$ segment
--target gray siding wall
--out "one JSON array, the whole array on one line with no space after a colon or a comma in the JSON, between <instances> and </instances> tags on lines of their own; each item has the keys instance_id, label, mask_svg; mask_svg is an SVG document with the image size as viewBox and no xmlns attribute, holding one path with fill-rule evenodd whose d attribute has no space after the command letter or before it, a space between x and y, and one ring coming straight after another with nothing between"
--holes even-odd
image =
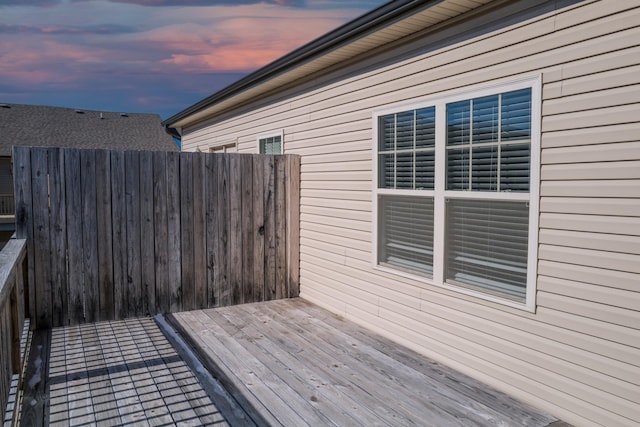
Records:
<instances>
[{"instance_id":1,"label":"gray siding wall","mask_svg":"<svg viewBox=\"0 0 640 427\"><path fill-rule=\"evenodd\" d=\"M314 83L307 83L246 110L231 113L212 122L185 130L184 150L206 149L216 141L237 140L239 152L256 153L256 135L277 130L284 131L284 152L301 154L301 296L367 326L410 347L578 425L637 426L640 418L640 32L640 6L636 0L587 1L516 21L449 44L441 43L414 55L412 51L427 44L423 39L337 70ZM543 84L537 310L531 313L384 272L372 268L372 110L392 104L417 101L426 96L488 82L533 74L541 74ZM505 11L499 11L480 18L485 22ZM461 23L458 34L475 24ZM402 60L390 60L400 53Z\"/></svg>"}]
</instances>

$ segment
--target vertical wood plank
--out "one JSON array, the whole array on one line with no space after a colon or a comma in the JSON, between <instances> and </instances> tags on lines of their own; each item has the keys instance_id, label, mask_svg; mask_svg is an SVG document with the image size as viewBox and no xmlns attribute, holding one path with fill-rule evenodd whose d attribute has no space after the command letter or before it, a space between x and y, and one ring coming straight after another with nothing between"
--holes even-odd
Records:
<instances>
[{"instance_id":1,"label":"vertical wood plank","mask_svg":"<svg viewBox=\"0 0 640 427\"><path fill-rule=\"evenodd\" d=\"M264 178L266 157L256 155L251 157L253 165L252 169L253 191L253 272L253 281L254 289L253 294L255 301L264 301L265 297L265 217L264 211L265 207Z\"/></svg>"},{"instance_id":2,"label":"vertical wood plank","mask_svg":"<svg viewBox=\"0 0 640 427\"><path fill-rule=\"evenodd\" d=\"M194 308L207 308L207 266L206 221L205 186L205 154L197 153L194 154L192 167L193 173L193 246L194 273L193 277L194 283L194 292L195 304Z\"/></svg>"},{"instance_id":3,"label":"vertical wood plank","mask_svg":"<svg viewBox=\"0 0 640 427\"><path fill-rule=\"evenodd\" d=\"M168 261L168 230L167 207L167 175L166 171L167 165L165 152L153 152L153 161L154 165L153 170L154 214L154 220L155 276L156 302L156 310L161 313L165 313L169 312L170 304L170 296L168 276L169 272Z\"/></svg>"},{"instance_id":4,"label":"vertical wood plank","mask_svg":"<svg viewBox=\"0 0 640 427\"><path fill-rule=\"evenodd\" d=\"M275 161L274 156L265 156L265 165L263 178L264 194L264 209L265 257L265 300L271 300L277 298L276 283L276 235L275 206Z\"/></svg>"},{"instance_id":5,"label":"vertical wood plank","mask_svg":"<svg viewBox=\"0 0 640 427\"><path fill-rule=\"evenodd\" d=\"M275 247L276 271L276 299L286 298L288 294L286 286L287 276L286 246L287 244L286 239L287 235L286 230L286 221L287 217L285 200L286 198L285 182L286 176L286 161L284 156L275 156L275 228L275 239L276 243Z\"/></svg>"},{"instance_id":6,"label":"vertical wood plank","mask_svg":"<svg viewBox=\"0 0 640 427\"><path fill-rule=\"evenodd\" d=\"M98 319L99 305L99 283L97 241L96 190L95 150L80 150L81 167L82 221L83 229L82 233L84 264L84 275L83 284L85 295L85 322L94 322Z\"/></svg>"},{"instance_id":7,"label":"vertical wood plank","mask_svg":"<svg viewBox=\"0 0 640 427\"><path fill-rule=\"evenodd\" d=\"M34 254L34 273L36 305L36 327L47 328L53 325L51 285L49 268L50 264L49 228L47 154L46 148L32 149L31 158L31 173L33 206Z\"/></svg>"},{"instance_id":8,"label":"vertical wood plank","mask_svg":"<svg viewBox=\"0 0 640 427\"><path fill-rule=\"evenodd\" d=\"M193 173L193 153L180 153L180 211L181 225L180 229L182 262L181 267L182 299L182 309L187 310L191 310L195 308L194 269L194 216Z\"/></svg>"},{"instance_id":9,"label":"vertical wood plank","mask_svg":"<svg viewBox=\"0 0 640 427\"><path fill-rule=\"evenodd\" d=\"M216 154L205 154L205 186L206 220L206 230L207 290L207 307L213 307L218 306L219 290L216 286L215 278L217 265L216 252L218 246L218 230L217 197L218 199L217 185Z\"/></svg>"},{"instance_id":10,"label":"vertical wood plank","mask_svg":"<svg viewBox=\"0 0 640 427\"><path fill-rule=\"evenodd\" d=\"M286 245L287 243L287 289L289 298L299 297L300 239L300 156L286 155L287 166L286 177L286 206L287 218L286 222L287 232Z\"/></svg>"},{"instance_id":11,"label":"vertical wood plank","mask_svg":"<svg viewBox=\"0 0 640 427\"><path fill-rule=\"evenodd\" d=\"M128 299L127 317L132 317L142 315L142 301L141 268L140 262L141 254L140 215L140 177L139 152L131 151L125 151L125 202L126 208L125 212L126 216L126 255Z\"/></svg>"},{"instance_id":12,"label":"vertical wood plank","mask_svg":"<svg viewBox=\"0 0 640 427\"><path fill-rule=\"evenodd\" d=\"M155 277L155 256L154 251L155 245L154 222L154 186L153 153L149 151L143 151L139 153L140 179L140 204L141 244L141 255L140 259L141 267L142 309L142 315L152 315L157 313L156 306Z\"/></svg>"},{"instance_id":13,"label":"vertical wood plank","mask_svg":"<svg viewBox=\"0 0 640 427\"><path fill-rule=\"evenodd\" d=\"M64 150L57 148L49 148L48 153L50 216L51 225L50 232L51 249L50 247L52 290L52 304L54 316L53 325L68 325L68 297L67 264L66 260L67 252L66 214L64 162Z\"/></svg>"},{"instance_id":14,"label":"vertical wood plank","mask_svg":"<svg viewBox=\"0 0 640 427\"><path fill-rule=\"evenodd\" d=\"M241 183L242 189L241 206L242 210L241 221L242 245L242 282L243 286L242 291L242 301L246 303L255 301L253 268L254 262L254 239L253 216L253 157L242 155Z\"/></svg>"},{"instance_id":15,"label":"vertical wood plank","mask_svg":"<svg viewBox=\"0 0 640 427\"><path fill-rule=\"evenodd\" d=\"M96 211L98 271L99 295L99 305L98 320L111 320L115 318L115 310L113 268L113 250L112 245L113 237L112 233L111 178L111 165L109 152L104 150L97 150L95 154L96 168L95 166L96 178Z\"/></svg>"},{"instance_id":16,"label":"vertical wood plank","mask_svg":"<svg viewBox=\"0 0 640 427\"><path fill-rule=\"evenodd\" d=\"M229 263L229 233L230 221L229 217L230 213L229 204L229 184L228 180L229 166L229 155L216 155L216 167L215 171L217 184L216 199L217 229L217 238L214 242L215 264L216 265L214 281L219 293L218 302L218 306L226 306L231 304L231 294L230 283L228 275Z\"/></svg>"},{"instance_id":17,"label":"vertical wood plank","mask_svg":"<svg viewBox=\"0 0 640 427\"><path fill-rule=\"evenodd\" d=\"M181 267L181 239L180 232L181 228L180 207L180 160L179 153L168 152L166 165L167 171L167 209L168 231L168 271L170 306L170 312L182 311Z\"/></svg>"},{"instance_id":18,"label":"vertical wood plank","mask_svg":"<svg viewBox=\"0 0 640 427\"><path fill-rule=\"evenodd\" d=\"M231 304L239 304L243 302L242 297L242 281L243 277L242 273L243 267L242 263L243 259L242 254L243 249L242 242L242 218L243 214L242 207L242 162L241 155L237 154L231 154L229 161L229 195L230 217L229 248L230 252L229 276L231 289Z\"/></svg>"},{"instance_id":19,"label":"vertical wood plank","mask_svg":"<svg viewBox=\"0 0 640 427\"><path fill-rule=\"evenodd\" d=\"M126 216L125 195L125 164L123 151L111 151L110 160L111 169L110 173L111 183L111 210L113 239L112 241L114 297L114 310L116 319L123 319L127 317L127 273L126 262L127 258L126 243L126 225L125 220Z\"/></svg>"},{"instance_id":20,"label":"vertical wood plank","mask_svg":"<svg viewBox=\"0 0 640 427\"><path fill-rule=\"evenodd\" d=\"M83 220L81 174L82 167L79 149L64 149L65 179L66 224L67 236L67 277L69 302L68 307L68 315L70 324L78 324L85 322L85 296L83 238Z\"/></svg>"},{"instance_id":21,"label":"vertical wood plank","mask_svg":"<svg viewBox=\"0 0 640 427\"><path fill-rule=\"evenodd\" d=\"M16 211L16 237L27 240L27 289L25 289L27 316L32 319L36 319L35 296L33 228L33 208L31 174L31 150L27 147L14 147L12 156L13 166L15 207Z\"/></svg>"}]
</instances>

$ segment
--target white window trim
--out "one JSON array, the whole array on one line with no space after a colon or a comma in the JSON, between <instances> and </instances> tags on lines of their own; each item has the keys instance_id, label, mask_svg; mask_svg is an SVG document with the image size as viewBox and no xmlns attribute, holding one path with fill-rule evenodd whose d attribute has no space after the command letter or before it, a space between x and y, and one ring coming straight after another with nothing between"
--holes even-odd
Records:
<instances>
[{"instance_id":1,"label":"white window trim","mask_svg":"<svg viewBox=\"0 0 640 427\"><path fill-rule=\"evenodd\" d=\"M536 311L537 265L540 183L540 144L541 122L541 75L537 74L518 79L502 80L487 84L473 86L461 91L449 92L441 95L428 97L410 103L398 104L373 111L372 118L373 139L372 144L372 262L373 269L407 278L481 299L532 312ZM445 191L446 157L446 125L446 104L460 100L476 98L525 88L531 88L532 95L529 193L519 193L497 192L489 196L473 192ZM445 199L457 197L466 199L517 200L525 200L529 202L529 230L526 291L524 303L449 284L444 281L445 213ZM431 106L436 106L436 124L435 185L434 190L402 190L378 188L378 118L381 116ZM385 194L405 195L434 198L434 227L433 274L432 278L379 264L378 197Z\"/></svg>"},{"instance_id":2,"label":"white window trim","mask_svg":"<svg viewBox=\"0 0 640 427\"><path fill-rule=\"evenodd\" d=\"M260 153L260 140L273 137L280 136L281 144L281 152L278 154L284 154L284 131L282 130L276 130L278 131L274 131L258 135L256 139L256 151L259 155Z\"/></svg>"}]
</instances>

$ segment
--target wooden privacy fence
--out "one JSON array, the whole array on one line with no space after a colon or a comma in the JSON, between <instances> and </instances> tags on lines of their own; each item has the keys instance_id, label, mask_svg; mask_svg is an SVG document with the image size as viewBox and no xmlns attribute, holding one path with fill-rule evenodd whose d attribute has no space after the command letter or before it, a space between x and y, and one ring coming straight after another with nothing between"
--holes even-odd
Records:
<instances>
[{"instance_id":1,"label":"wooden privacy fence","mask_svg":"<svg viewBox=\"0 0 640 427\"><path fill-rule=\"evenodd\" d=\"M39 328L227 305L297 296L299 284L299 156L118 151L15 147L13 152L15 185L17 236L28 239L30 315Z\"/></svg>"}]
</instances>

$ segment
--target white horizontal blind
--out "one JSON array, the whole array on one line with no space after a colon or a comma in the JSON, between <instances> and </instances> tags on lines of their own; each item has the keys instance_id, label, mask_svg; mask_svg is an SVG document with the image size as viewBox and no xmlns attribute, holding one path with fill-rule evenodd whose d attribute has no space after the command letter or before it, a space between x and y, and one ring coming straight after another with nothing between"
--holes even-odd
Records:
<instances>
[{"instance_id":1,"label":"white horizontal blind","mask_svg":"<svg viewBox=\"0 0 640 427\"><path fill-rule=\"evenodd\" d=\"M447 190L486 191L510 191L527 192L529 188L529 175L531 124L531 88L456 102L447 104Z\"/></svg>"},{"instance_id":2,"label":"white horizontal blind","mask_svg":"<svg viewBox=\"0 0 640 427\"><path fill-rule=\"evenodd\" d=\"M435 154L435 106L421 109L407 111L381 116L378 121L378 133L379 137L378 148L378 188L399 189L433 190L434 186Z\"/></svg>"},{"instance_id":3,"label":"white horizontal blind","mask_svg":"<svg viewBox=\"0 0 640 427\"><path fill-rule=\"evenodd\" d=\"M433 268L433 198L427 197L385 195L380 197L379 205L380 219L380 263L394 266L423 273L432 274Z\"/></svg>"},{"instance_id":4,"label":"white horizontal blind","mask_svg":"<svg viewBox=\"0 0 640 427\"><path fill-rule=\"evenodd\" d=\"M461 193L459 197L447 199L445 232L446 236L446 257L445 278L448 283L475 288L493 294L524 302L526 295L528 248L529 209L527 202L491 200L491 195L500 192L529 192L529 175L531 128L531 88L450 103L447 106L447 181L446 188ZM464 199L464 191L470 191L487 193L482 199Z\"/></svg>"},{"instance_id":5,"label":"white horizontal blind","mask_svg":"<svg viewBox=\"0 0 640 427\"><path fill-rule=\"evenodd\" d=\"M519 301L524 302L526 293L528 242L528 224L529 212L528 203L520 201L472 200L467 199L448 199L446 206L446 278L448 283L466 286Z\"/></svg>"}]
</instances>

